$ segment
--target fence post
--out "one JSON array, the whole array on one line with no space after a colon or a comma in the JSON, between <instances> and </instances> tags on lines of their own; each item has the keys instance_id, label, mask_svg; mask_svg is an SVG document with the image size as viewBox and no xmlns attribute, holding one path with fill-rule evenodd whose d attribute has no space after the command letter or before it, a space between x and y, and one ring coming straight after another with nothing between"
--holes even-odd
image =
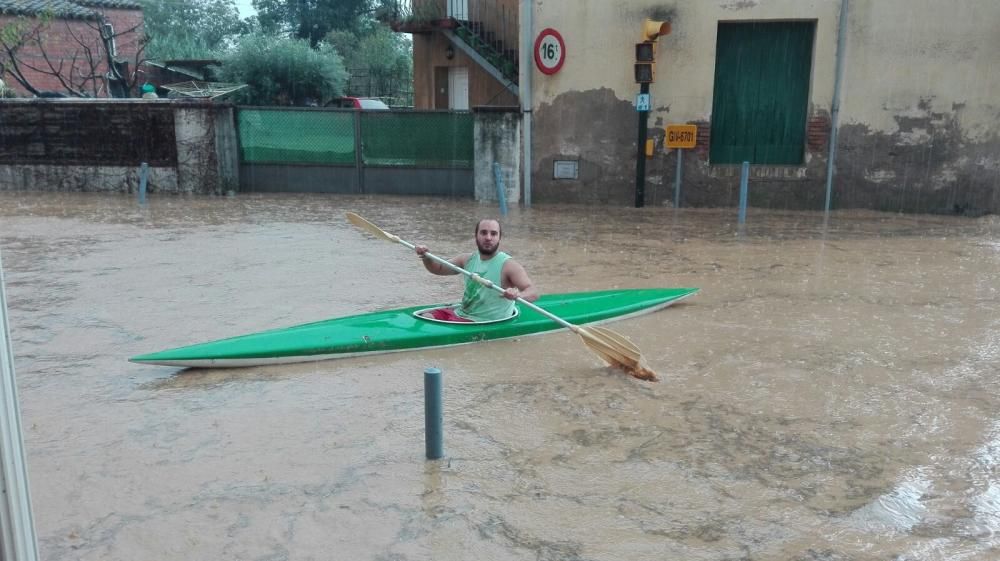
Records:
<instances>
[{"instance_id":1,"label":"fence post","mask_svg":"<svg viewBox=\"0 0 1000 561\"><path fill-rule=\"evenodd\" d=\"M362 110L354 110L354 128L357 176L359 193L365 193L364 165L363 158L363 146L361 121L362 115Z\"/></svg>"}]
</instances>

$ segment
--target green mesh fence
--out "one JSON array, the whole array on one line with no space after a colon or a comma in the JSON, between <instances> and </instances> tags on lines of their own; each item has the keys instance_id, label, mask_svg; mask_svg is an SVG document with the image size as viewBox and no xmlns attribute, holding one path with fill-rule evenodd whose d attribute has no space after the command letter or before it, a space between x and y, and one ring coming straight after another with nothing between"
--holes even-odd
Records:
<instances>
[{"instance_id":1,"label":"green mesh fence","mask_svg":"<svg viewBox=\"0 0 1000 561\"><path fill-rule=\"evenodd\" d=\"M247 163L355 165L354 111L339 111L242 108L237 111L242 161ZM473 118L471 113L392 111L365 111L360 113L364 166L407 166L441 168L471 168L473 164Z\"/></svg>"},{"instance_id":2,"label":"green mesh fence","mask_svg":"<svg viewBox=\"0 0 1000 561\"><path fill-rule=\"evenodd\" d=\"M250 163L346 164L355 165L354 112L338 111L267 109L249 109L241 108L238 112L238 122L242 161Z\"/></svg>"},{"instance_id":3,"label":"green mesh fence","mask_svg":"<svg viewBox=\"0 0 1000 561\"><path fill-rule=\"evenodd\" d=\"M366 166L407 166L449 168L472 168L474 156L473 127L473 117L471 113L366 111L361 113L361 131L363 142L363 161Z\"/></svg>"}]
</instances>

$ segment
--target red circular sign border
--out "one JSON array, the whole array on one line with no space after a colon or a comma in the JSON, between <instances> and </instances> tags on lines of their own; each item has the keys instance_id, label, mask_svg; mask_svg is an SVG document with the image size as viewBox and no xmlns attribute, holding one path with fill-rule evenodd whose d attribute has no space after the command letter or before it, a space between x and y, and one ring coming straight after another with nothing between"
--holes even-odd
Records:
<instances>
[{"instance_id":1,"label":"red circular sign border","mask_svg":"<svg viewBox=\"0 0 1000 561\"><path fill-rule=\"evenodd\" d=\"M566 49L564 40L559 32L552 28L546 28L539 33L534 45L534 59L537 67L543 74L552 75L559 71L563 65L566 59ZM562 54L557 65L552 68L547 68L542 63L539 54L539 48L543 39L548 36L553 36L559 44Z\"/></svg>"}]
</instances>

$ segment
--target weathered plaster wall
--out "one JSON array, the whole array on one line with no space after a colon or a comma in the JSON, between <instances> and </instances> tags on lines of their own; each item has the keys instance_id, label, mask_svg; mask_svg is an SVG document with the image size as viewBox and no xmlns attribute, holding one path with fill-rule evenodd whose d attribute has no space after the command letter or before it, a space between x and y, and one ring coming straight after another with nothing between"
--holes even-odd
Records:
<instances>
[{"instance_id":1,"label":"weathered plaster wall","mask_svg":"<svg viewBox=\"0 0 1000 561\"><path fill-rule=\"evenodd\" d=\"M562 70L553 77L534 72L533 199L537 201L610 202L629 205L634 201L637 116L633 104L639 89L632 76L633 53L644 17L673 21L672 33L658 41L656 82L650 86L654 106L649 115L650 137L658 137L668 123L699 123L699 146L684 155L683 206L729 206L737 204L738 167L713 165L708 161L714 81L716 32L719 21L762 20L808 20L816 23L804 164L800 166L753 166L750 199L753 206L820 210L823 205L841 0L740 0L603 2L599 0L549 0L535 4L535 31L553 26L566 38L567 58ZM999 212L1000 128L1000 68L995 63L1000 47L1000 4L992 0L969 0L956 4L927 0L851 0L833 205L919 212L959 211L976 213ZM646 204L672 204L676 155L660 150L647 164ZM580 180L552 180L552 161L571 158L580 160Z\"/></svg>"},{"instance_id":2,"label":"weathered plaster wall","mask_svg":"<svg viewBox=\"0 0 1000 561\"><path fill-rule=\"evenodd\" d=\"M521 169L521 143L520 110L516 108L481 108L474 111L474 134L475 154L474 163L475 199L481 201L499 201L494 169L495 163L500 165L506 202L511 205L520 201Z\"/></svg>"},{"instance_id":3,"label":"weathered plaster wall","mask_svg":"<svg viewBox=\"0 0 1000 561\"><path fill-rule=\"evenodd\" d=\"M838 153L835 198L839 205L908 211L951 212L974 215L1000 212L1000 31L1000 4L992 0L966 0L962 2L938 2L934 0L910 0L905 3L874 0L851 1Z\"/></svg>"},{"instance_id":4,"label":"weathered plaster wall","mask_svg":"<svg viewBox=\"0 0 1000 561\"><path fill-rule=\"evenodd\" d=\"M175 132L177 140L177 163L178 191L188 193L198 192L217 193L222 191L218 173L218 159L215 149L216 134L215 129L215 118L212 113L198 108L180 108L175 111Z\"/></svg>"},{"instance_id":5,"label":"weathered plaster wall","mask_svg":"<svg viewBox=\"0 0 1000 561\"><path fill-rule=\"evenodd\" d=\"M649 114L649 137L662 139L663 127L671 123L699 123L704 127L701 150L686 156L684 203L714 206L733 204L728 183L717 176L729 171L709 169L707 146L714 84L716 36L718 21L795 19L816 21L816 45L830 45L815 51L810 98L810 119L815 127L825 131L832 95L839 0L804 2L795 0L686 2L681 0L654 2L643 0L617 4L595 0L550 0L536 6L536 30L554 26L566 40L567 59L561 71L552 77L534 72L535 137L532 198L539 201L611 202L631 205L635 199L635 172L637 117L633 102L640 86L633 81L634 45L641 40L641 24L647 18L672 21L672 33L657 42L657 79L650 87L654 105ZM659 140L657 156L647 161L646 204L672 204L676 155L665 153ZM553 160L580 158L580 180L552 180ZM804 175L797 173L794 178L776 181L775 194L800 196L797 192ZM822 175L825 164L808 154L805 165L813 176ZM814 146L820 152L826 145ZM763 175L775 175L771 169Z\"/></svg>"}]
</instances>

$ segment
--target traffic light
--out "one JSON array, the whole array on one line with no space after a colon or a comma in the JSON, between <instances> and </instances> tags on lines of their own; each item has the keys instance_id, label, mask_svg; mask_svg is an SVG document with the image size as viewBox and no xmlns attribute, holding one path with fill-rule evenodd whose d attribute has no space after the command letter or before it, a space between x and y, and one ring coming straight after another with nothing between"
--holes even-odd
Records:
<instances>
[{"instance_id":1,"label":"traffic light","mask_svg":"<svg viewBox=\"0 0 1000 561\"><path fill-rule=\"evenodd\" d=\"M634 75L636 83L652 83L655 79L655 42L648 41L635 44L635 54Z\"/></svg>"},{"instance_id":2,"label":"traffic light","mask_svg":"<svg viewBox=\"0 0 1000 561\"><path fill-rule=\"evenodd\" d=\"M655 65L656 41L658 37L669 34L671 29L671 22L658 21L647 19L643 21L642 34L643 41L635 44L634 78L637 83L651 83L655 81Z\"/></svg>"}]
</instances>

